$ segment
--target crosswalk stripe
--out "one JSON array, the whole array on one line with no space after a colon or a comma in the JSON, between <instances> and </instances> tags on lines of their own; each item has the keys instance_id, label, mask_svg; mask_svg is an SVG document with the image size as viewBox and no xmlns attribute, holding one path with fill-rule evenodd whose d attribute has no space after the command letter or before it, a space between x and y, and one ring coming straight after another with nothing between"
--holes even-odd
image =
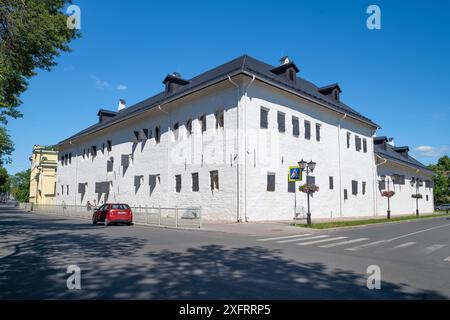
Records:
<instances>
[{"instance_id":1,"label":"crosswalk stripe","mask_svg":"<svg viewBox=\"0 0 450 320\"><path fill-rule=\"evenodd\" d=\"M297 245L304 246L314 244L326 242L338 240L347 239L347 237L334 237L336 238L331 238L319 240L306 242L298 243L295 244Z\"/></svg>"},{"instance_id":2,"label":"crosswalk stripe","mask_svg":"<svg viewBox=\"0 0 450 320\"><path fill-rule=\"evenodd\" d=\"M359 242L364 241L369 239L367 238L357 238L359 239L354 239L340 242L329 244L320 246L318 247L325 248L329 248L338 246L343 245Z\"/></svg>"},{"instance_id":3,"label":"crosswalk stripe","mask_svg":"<svg viewBox=\"0 0 450 320\"><path fill-rule=\"evenodd\" d=\"M443 260L449 262L450 262L450 256L445 259Z\"/></svg>"},{"instance_id":4,"label":"crosswalk stripe","mask_svg":"<svg viewBox=\"0 0 450 320\"><path fill-rule=\"evenodd\" d=\"M357 251L361 249L378 245L388 242L388 240L379 240L381 241L377 241L362 245L355 247L345 249L345 250L350 251Z\"/></svg>"},{"instance_id":5,"label":"crosswalk stripe","mask_svg":"<svg viewBox=\"0 0 450 320\"><path fill-rule=\"evenodd\" d=\"M306 240L308 240L317 239L330 237L327 235L318 235L320 236L315 236L303 238L290 239L288 240L276 241L276 243L281 243L296 242Z\"/></svg>"},{"instance_id":6,"label":"crosswalk stripe","mask_svg":"<svg viewBox=\"0 0 450 320\"><path fill-rule=\"evenodd\" d=\"M432 245L428 247L423 250L425 254L429 254L444 247L445 247L445 245L435 244L433 245Z\"/></svg>"},{"instance_id":7,"label":"crosswalk stripe","mask_svg":"<svg viewBox=\"0 0 450 320\"><path fill-rule=\"evenodd\" d=\"M303 234L299 235L295 235L279 237L272 238L258 239L256 240L259 241L267 241L278 240L292 238L297 237L301 237L308 236L311 234Z\"/></svg>"},{"instance_id":8,"label":"crosswalk stripe","mask_svg":"<svg viewBox=\"0 0 450 320\"><path fill-rule=\"evenodd\" d=\"M403 248L411 246L417 243L415 242L407 242L402 244L401 244L394 247L393 249Z\"/></svg>"}]
</instances>

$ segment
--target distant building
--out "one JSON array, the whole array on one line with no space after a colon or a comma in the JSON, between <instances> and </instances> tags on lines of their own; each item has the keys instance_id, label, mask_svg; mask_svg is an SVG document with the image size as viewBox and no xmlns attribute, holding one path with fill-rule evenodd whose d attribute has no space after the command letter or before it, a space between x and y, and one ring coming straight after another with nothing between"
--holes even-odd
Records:
<instances>
[{"instance_id":1,"label":"distant building","mask_svg":"<svg viewBox=\"0 0 450 320\"><path fill-rule=\"evenodd\" d=\"M30 158L31 163L30 186L30 191L29 202L39 204L55 204L56 178L58 152L50 148L37 145L33 147L32 155Z\"/></svg>"}]
</instances>

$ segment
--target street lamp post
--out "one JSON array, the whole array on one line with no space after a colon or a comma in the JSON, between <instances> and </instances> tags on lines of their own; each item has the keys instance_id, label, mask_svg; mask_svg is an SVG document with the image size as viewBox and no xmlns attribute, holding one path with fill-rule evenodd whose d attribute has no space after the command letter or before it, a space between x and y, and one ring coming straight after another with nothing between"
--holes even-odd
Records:
<instances>
[{"instance_id":1,"label":"street lamp post","mask_svg":"<svg viewBox=\"0 0 450 320\"><path fill-rule=\"evenodd\" d=\"M416 208L416 216L419 216L419 210L418 205L419 195L418 197L419 191L418 193L419 187L419 179L417 178L412 178L410 183L413 188L415 185L416 193L415 191Z\"/></svg>"},{"instance_id":2,"label":"street lamp post","mask_svg":"<svg viewBox=\"0 0 450 320\"><path fill-rule=\"evenodd\" d=\"M390 179L387 177L383 175L381 178L384 183L387 183L387 189L388 195L387 197L388 201L387 218L388 219L390 219L391 214L390 205Z\"/></svg>"},{"instance_id":3,"label":"street lamp post","mask_svg":"<svg viewBox=\"0 0 450 320\"><path fill-rule=\"evenodd\" d=\"M311 160L310 162L307 162L302 159L302 160L298 162L298 163L300 170L305 171L306 173L306 183L308 183L309 173L314 171L316 164L316 163ZM311 225L311 221L310 202L310 190L308 190L307 193L307 225L309 226Z\"/></svg>"}]
</instances>

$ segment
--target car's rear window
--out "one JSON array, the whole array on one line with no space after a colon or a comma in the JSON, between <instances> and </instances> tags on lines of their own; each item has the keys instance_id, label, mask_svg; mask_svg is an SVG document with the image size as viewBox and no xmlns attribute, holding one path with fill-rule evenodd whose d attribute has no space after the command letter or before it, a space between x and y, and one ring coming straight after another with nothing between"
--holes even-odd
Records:
<instances>
[{"instance_id":1,"label":"car's rear window","mask_svg":"<svg viewBox=\"0 0 450 320\"><path fill-rule=\"evenodd\" d=\"M128 210L130 207L126 204L113 204L111 207L111 209L122 210Z\"/></svg>"}]
</instances>

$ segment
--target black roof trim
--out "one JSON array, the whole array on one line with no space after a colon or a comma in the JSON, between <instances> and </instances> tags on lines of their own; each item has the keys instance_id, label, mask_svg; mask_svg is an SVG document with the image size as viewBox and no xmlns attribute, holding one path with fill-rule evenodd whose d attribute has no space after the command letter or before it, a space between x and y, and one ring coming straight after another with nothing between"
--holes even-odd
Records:
<instances>
[{"instance_id":1,"label":"black roof trim","mask_svg":"<svg viewBox=\"0 0 450 320\"><path fill-rule=\"evenodd\" d=\"M394 145L393 149L394 151L399 152L410 151L409 147L407 146L401 146L395 147Z\"/></svg>"},{"instance_id":2,"label":"black roof trim","mask_svg":"<svg viewBox=\"0 0 450 320\"><path fill-rule=\"evenodd\" d=\"M98 114L97 112L97 116L103 115L110 116L115 116L119 113L117 112L105 109L99 109Z\"/></svg>"},{"instance_id":3,"label":"black roof trim","mask_svg":"<svg viewBox=\"0 0 450 320\"><path fill-rule=\"evenodd\" d=\"M179 77L172 75L167 75L163 81L163 84L165 84L170 81L171 82L176 83L182 85L187 85L191 81L183 79Z\"/></svg>"},{"instance_id":4,"label":"black roof trim","mask_svg":"<svg viewBox=\"0 0 450 320\"><path fill-rule=\"evenodd\" d=\"M270 70L273 73L278 75L283 74L286 70L293 67L297 74L300 70L299 69L294 62L295 61L291 61L291 62L284 64L281 65Z\"/></svg>"}]
</instances>

